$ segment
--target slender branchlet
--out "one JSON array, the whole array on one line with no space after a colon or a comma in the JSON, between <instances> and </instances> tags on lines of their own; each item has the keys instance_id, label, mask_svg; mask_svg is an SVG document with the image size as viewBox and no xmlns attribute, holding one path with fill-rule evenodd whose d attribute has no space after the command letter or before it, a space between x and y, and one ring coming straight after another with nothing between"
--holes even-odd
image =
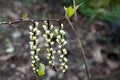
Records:
<instances>
[{"instance_id":1,"label":"slender branchlet","mask_svg":"<svg viewBox=\"0 0 120 80\"><path fill-rule=\"evenodd\" d=\"M68 19L64 18L54 19L50 19L46 18L44 19L19 19L14 21L10 21L0 22L0 25L4 24L13 25L11 24L22 23L34 23L36 20L38 22L50 20L48 21L63 21Z\"/></svg>"},{"instance_id":2,"label":"slender branchlet","mask_svg":"<svg viewBox=\"0 0 120 80\"><path fill-rule=\"evenodd\" d=\"M61 62L61 66L60 67L64 73L66 71L68 67L66 63L67 63L68 60L67 59L65 56L67 54L67 50L65 48L65 44L66 46L67 42L64 38L65 32L63 29L63 25L59 20L59 29L56 29L55 32L57 34L56 39L57 44L58 42L58 47L57 54L58 52L60 56L59 61Z\"/></svg>"},{"instance_id":3,"label":"slender branchlet","mask_svg":"<svg viewBox=\"0 0 120 80\"><path fill-rule=\"evenodd\" d=\"M55 69L54 64L55 66L54 61L55 58L54 55L56 52L52 47L54 45L54 41L52 41L52 39L54 35L52 32L52 30L54 26L50 24L49 20L43 22L45 22L45 25L43 25L43 28L45 32L43 35L43 37L44 37L46 42L45 45L47 49L48 54L47 55L47 59L50 61L48 63L53 67L51 68Z\"/></svg>"},{"instance_id":4,"label":"slender branchlet","mask_svg":"<svg viewBox=\"0 0 120 80\"><path fill-rule=\"evenodd\" d=\"M29 35L30 39L30 43L29 41L30 46L30 50L32 62L31 66L35 74L36 73L37 74L39 66L39 61L40 59L38 57L38 53L40 50L38 46L39 42L38 36L39 36L40 31L38 29L38 22L34 22L34 25L30 25L29 27L30 33L29 31L30 37Z\"/></svg>"}]
</instances>

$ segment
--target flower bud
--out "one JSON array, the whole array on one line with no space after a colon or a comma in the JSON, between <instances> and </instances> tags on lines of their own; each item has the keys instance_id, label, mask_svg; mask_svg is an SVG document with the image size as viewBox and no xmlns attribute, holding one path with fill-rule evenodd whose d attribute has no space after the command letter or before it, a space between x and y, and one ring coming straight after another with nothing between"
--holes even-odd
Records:
<instances>
[{"instance_id":1,"label":"flower bud","mask_svg":"<svg viewBox=\"0 0 120 80\"><path fill-rule=\"evenodd\" d=\"M41 49L37 48L36 51L39 52L40 50Z\"/></svg>"},{"instance_id":2,"label":"flower bud","mask_svg":"<svg viewBox=\"0 0 120 80\"><path fill-rule=\"evenodd\" d=\"M35 62L35 60L32 60L33 65Z\"/></svg>"},{"instance_id":3,"label":"flower bud","mask_svg":"<svg viewBox=\"0 0 120 80\"><path fill-rule=\"evenodd\" d=\"M61 28L63 28L63 24L61 24Z\"/></svg>"},{"instance_id":4,"label":"flower bud","mask_svg":"<svg viewBox=\"0 0 120 80\"><path fill-rule=\"evenodd\" d=\"M33 28L32 24L31 26L30 24L29 29L32 30Z\"/></svg>"},{"instance_id":5,"label":"flower bud","mask_svg":"<svg viewBox=\"0 0 120 80\"><path fill-rule=\"evenodd\" d=\"M42 25L43 29L46 30L47 30L47 26L46 25Z\"/></svg>"},{"instance_id":6,"label":"flower bud","mask_svg":"<svg viewBox=\"0 0 120 80\"><path fill-rule=\"evenodd\" d=\"M60 55L60 58L63 58L64 56L65 55Z\"/></svg>"},{"instance_id":7,"label":"flower bud","mask_svg":"<svg viewBox=\"0 0 120 80\"><path fill-rule=\"evenodd\" d=\"M37 21L36 20L35 25L37 28L39 23Z\"/></svg>"},{"instance_id":8,"label":"flower bud","mask_svg":"<svg viewBox=\"0 0 120 80\"><path fill-rule=\"evenodd\" d=\"M35 32L38 30L37 27L32 30Z\"/></svg>"},{"instance_id":9,"label":"flower bud","mask_svg":"<svg viewBox=\"0 0 120 80\"><path fill-rule=\"evenodd\" d=\"M49 44L47 43L44 44L46 45L44 46L49 47Z\"/></svg>"},{"instance_id":10,"label":"flower bud","mask_svg":"<svg viewBox=\"0 0 120 80\"><path fill-rule=\"evenodd\" d=\"M52 45L55 43L53 41L49 43Z\"/></svg>"},{"instance_id":11,"label":"flower bud","mask_svg":"<svg viewBox=\"0 0 120 80\"><path fill-rule=\"evenodd\" d=\"M53 62L51 61L47 62L50 64Z\"/></svg>"},{"instance_id":12,"label":"flower bud","mask_svg":"<svg viewBox=\"0 0 120 80\"><path fill-rule=\"evenodd\" d=\"M36 35L39 35L40 33L40 31L38 29L36 32Z\"/></svg>"},{"instance_id":13,"label":"flower bud","mask_svg":"<svg viewBox=\"0 0 120 80\"><path fill-rule=\"evenodd\" d=\"M30 36L33 36L33 32L29 32Z\"/></svg>"},{"instance_id":14,"label":"flower bud","mask_svg":"<svg viewBox=\"0 0 120 80\"><path fill-rule=\"evenodd\" d=\"M58 49L59 47L61 50L62 46L63 45L58 45Z\"/></svg>"},{"instance_id":15,"label":"flower bud","mask_svg":"<svg viewBox=\"0 0 120 80\"><path fill-rule=\"evenodd\" d=\"M53 29L54 26L52 25L51 24L50 29Z\"/></svg>"},{"instance_id":16,"label":"flower bud","mask_svg":"<svg viewBox=\"0 0 120 80\"><path fill-rule=\"evenodd\" d=\"M58 35L57 38L60 39L61 37L61 35Z\"/></svg>"},{"instance_id":17,"label":"flower bud","mask_svg":"<svg viewBox=\"0 0 120 80\"><path fill-rule=\"evenodd\" d=\"M52 33L50 33L50 38L52 38L54 34Z\"/></svg>"},{"instance_id":18,"label":"flower bud","mask_svg":"<svg viewBox=\"0 0 120 80\"><path fill-rule=\"evenodd\" d=\"M65 61L63 62L67 62L68 61L66 57L62 59Z\"/></svg>"},{"instance_id":19,"label":"flower bud","mask_svg":"<svg viewBox=\"0 0 120 80\"><path fill-rule=\"evenodd\" d=\"M33 67L33 70L35 70L35 67Z\"/></svg>"},{"instance_id":20,"label":"flower bud","mask_svg":"<svg viewBox=\"0 0 120 80\"><path fill-rule=\"evenodd\" d=\"M55 34L58 34L58 29L55 29Z\"/></svg>"},{"instance_id":21,"label":"flower bud","mask_svg":"<svg viewBox=\"0 0 120 80\"><path fill-rule=\"evenodd\" d=\"M36 53L33 51L30 52L32 56L33 55Z\"/></svg>"},{"instance_id":22,"label":"flower bud","mask_svg":"<svg viewBox=\"0 0 120 80\"><path fill-rule=\"evenodd\" d=\"M49 43L52 41L49 39L47 39L46 42Z\"/></svg>"},{"instance_id":23,"label":"flower bud","mask_svg":"<svg viewBox=\"0 0 120 80\"><path fill-rule=\"evenodd\" d=\"M66 39L61 39L61 42L64 42L65 40Z\"/></svg>"},{"instance_id":24,"label":"flower bud","mask_svg":"<svg viewBox=\"0 0 120 80\"><path fill-rule=\"evenodd\" d=\"M61 50L56 51L60 54L62 53Z\"/></svg>"},{"instance_id":25,"label":"flower bud","mask_svg":"<svg viewBox=\"0 0 120 80\"><path fill-rule=\"evenodd\" d=\"M34 67L33 63L32 65L31 63L31 67Z\"/></svg>"}]
</instances>

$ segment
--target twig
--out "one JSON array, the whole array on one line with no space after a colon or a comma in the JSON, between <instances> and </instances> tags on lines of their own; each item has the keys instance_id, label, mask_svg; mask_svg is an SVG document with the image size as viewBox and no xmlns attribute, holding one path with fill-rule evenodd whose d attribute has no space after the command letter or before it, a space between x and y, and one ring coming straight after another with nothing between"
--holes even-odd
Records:
<instances>
[{"instance_id":1,"label":"twig","mask_svg":"<svg viewBox=\"0 0 120 80\"><path fill-rule=\"evenodd\" d=\"M86 73L88 80L90 80L88 68L87 66L85 54L81 41L79 34L79 32L78 34L74 27L72 23L71 23L69 19L67 19L70 25L75 33L75 34L78 39L78 43L80 46L82 55L83 61L85 65Z\"/></svg>"},{"instance_id":2,"label":"twig","mask_svg":"<svg viewBox=\"0 0 120 80\"><path fill-rule=\"evenodd\" d=\"M13 21L1 22L0 21L0 25L4 24L8 24L9 25L18 23L27 22L31 22L32 23L36 21L47 21L45 20L54 21L63 21L67 19L65 18L54 19L50 19L46 18L47 19L20 19Z\"/></svg>"},{"instance_id":3,"label":"twig","mask_svg":"<svg viewBox=\"0 0 120 80\"><path fill-rule=\"evenodd\" d=\"M79 30L78 32L79 29L76 30L73 25L70 21L71 20L67 19L72 28L75 33L77 38L78 38L78 42L80 46L82 55L83 61L84 62L86 71L87 79L90 80L88 68L87 66L85 53L83 48L80 36L79 32L78 34ZM78 29L78 20L77 22L78 18L77 20L77 14L75 9L75 22L77 26L76 26ZM75 0L73 0L74 10L76 5L76 4Z\"/></svg>"},{"instance_id":4,"label":"twig","mask_svg":"<svg viewBox=\"0 0 120 80\"><path fill-rule=\"evenodd\" d=\"M75 17L75 22L77 22L77 14L76 9L75 11L75 15L74 19ZM75 0L73 0L73 4L74 10L76 6L76 4Z\"/></svg>"}]
</instances>

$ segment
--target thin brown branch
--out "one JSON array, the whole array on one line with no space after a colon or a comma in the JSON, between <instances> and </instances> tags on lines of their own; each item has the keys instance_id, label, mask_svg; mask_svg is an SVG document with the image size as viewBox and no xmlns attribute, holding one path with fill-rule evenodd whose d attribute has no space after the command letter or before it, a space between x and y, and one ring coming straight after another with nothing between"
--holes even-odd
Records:
<instances>
[{"instance_id":1,"label":"thin brown branch","mask_svg":"<svg viewBox=\"0 0 120 80\"><path fill-rule=\"evenodd\" d=\"M72 24L68 18L68 21L70 24L72 28L75 33L77 38L78 38L78 42L80 46L81 50L81 52L83 60L85 67L86 71L87 79L90 80L88 68L87 66L85 53L83 48L80 36L79 32L78 25L77 12L75 11L75 22L77 29L77 31ZM76 4L75 0L73 0L73 5L75 10L75 8Z\"/></svg>"},{"instance_id":2,"label":"thin brown branch","mask_svg":"<svg viewBox=\"0 0 120 80\"><path fill-rule=\"evenodd\" d=\"M75 11L75 15L74 19L75 17L75 23L77 20L77 14L76 9ZM73 4L74 10L76 6L76 4L75 0L73 0Z\"/></svg>"},{"instance_id":3,"label":"thin brown branch","mask_svg":"<svg viewBox=\"0 0 120 80\"><path fill-rule=\"evenodd\" d=\"M44 19L20 19L13 21L0 22L0 25L4 24L8 24L9 25L19 23L28 22L32 23L36 21L39 21L37 22L42 21L47 21L45 20L54 21L63 21L67 19L65 18L54 19L50 19L46 18Z\"/></svg>"},{"instance_id":4,"label":"thin brown branch","mask_svg":"<svg viewBox=\"0 0 120 80\"><path fill-rule=\"evenodd\" d=\"M80 36L76 29L75 29L73 25L68 18L68 21L73 30L75 34L78 39L78 44L80 45L81 51L82 56L84 64L85 64L86 73L88 80L90 80L89 73L86 61L85 53L83 48Z\"/></svg>"}]
</instances>

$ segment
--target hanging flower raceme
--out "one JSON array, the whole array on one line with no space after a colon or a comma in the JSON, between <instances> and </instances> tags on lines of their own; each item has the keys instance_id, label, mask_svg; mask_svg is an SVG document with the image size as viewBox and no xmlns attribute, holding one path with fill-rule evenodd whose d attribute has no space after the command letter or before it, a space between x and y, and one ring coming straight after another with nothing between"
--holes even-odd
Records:
<instances>
[{"instance_id":1,"label":"hanging flower raceme","mask_svg":"<svg viewBox=\"0 0 120 80\"><path fill-rule=\"evenodd\" d=\"M45 44L47 52L48 52L47 54L47 58L49 61L48 63L51 65L54 70L56 70L55 67L54 61L55 57L54 55L56 52L56 50L54 50L53 46L57 44L58 46L57 54L58 52L60 56L59 59L61 65L60 67L64 73L66 71L68 67L67 65L67 61L68 61L66 57L64 56L67 54L67 50L65 48L65 44L66 46L67 42L64 38L65 32L63 29L63 25L60 21L59 24L59 29L55 29L55 31L53 28L54 26L50 24L49 19L48 21L44 21L45 23L45 25L42 25L43 29L44 29L44 33L43 36L45 40ZM44 74L45 68L45 67L42 63L38 63L40 62L40 59L38 57L38 53L40 50L38 47L39 41L38 37L40 32L38 29L38 22L35 22L34 25L29 27L30 31L30 47L31 51L30 54L31 52L32 65L31 65L33 70L34 70L35 73L40 76ZM53 37L56 37L56 41L53 41Z\"/></svg>"},{"instance_id":2,"label":"hanging flower raceme","mask_svg":"<svg viewBox=\"0 0 120 80\"><path fill-rule=\"evenodd\" d=\"M46 42L45 45L47 49L48 54L47 55L47 59L50 61L48 63L53 67L51 68L55 69L54 64L55 66L54 61L54 57L55 59L54 54L57 52L51 47L54 45L54 41L52 41L52 39L54 35L52 32L52 30L54 26L49 23L51 22L47 21L43 21L45 22L45 25L43 25L43 28L45 32L43 35L43 37L44 37Z\"/></svg>"},{"instance_id":3,"label":"hanging flower raceme","mask_svg":"<svg viewBox=\"0 0 120 80\"><path fill-rule=\"evenodd\" d=\"M67 59L65 56L67 54L67 50L65 48L65 44L66 46L67 42L64 38L65 32L63 29L63 25L60 21L59 24L59 29L56 29L55 32L57 34L56 39L57 44L58 42L58 48L57 53L59 53L60 57L59 61L61 62L61 67L60 67L64 73L66 71L68 67L66 63L67 63L68 60Z\"/></svg>"},{"instance_id":4,"label":"hanging flower raceme","mask_svg":"<svg viewBox=\"0 0 120 80\"><path fill-rule=\"evenodd\" d=\"M30 43L29 41L30 46L30 50L32 62L31 66L34 72L35 73L40 76L43 75L44 75L44 73L45 67L42 63L38 63L40 62L40 59L38 57L38 53L40 50L38 46L39 42L39 41L38 37L40 33L40 30L38 30L38 22L34 22L34 23L33 27L31 24L29 27L30 33L29 31L30 39ZM41 67L44 68L44 69L41 69Z\"/></svg>"}]
</instances>

